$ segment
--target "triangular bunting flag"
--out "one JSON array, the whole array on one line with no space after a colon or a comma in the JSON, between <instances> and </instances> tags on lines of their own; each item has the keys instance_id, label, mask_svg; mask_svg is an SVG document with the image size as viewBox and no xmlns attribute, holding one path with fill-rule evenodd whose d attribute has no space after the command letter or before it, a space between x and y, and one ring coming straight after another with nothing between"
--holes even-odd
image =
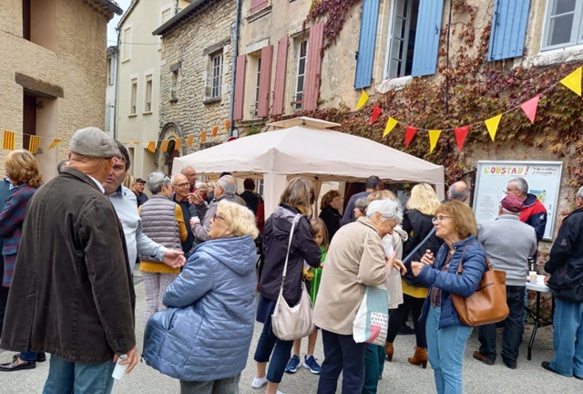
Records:
<instances>
[{"instance_id":1,"label":"triangular bunting flag","mask_svg":"<svg viewBox=\"0 0 583 394\"><path fill-rule=\"evenodd\" d=\"M441 130L429 130L430 149L430 153L432 153L435 147L441 133Z\"/></svg>"},{"instance_id":2,"label":"triangular bunting flag","mask_svg":"<svg viewBox=\"0 0 583 394\"><path fill-rule=\"evenodd\" d=\"M405 143L406 148L408 148L417 131L417 128L411 126L407 126L406 128Z\"/></svg>"},{"instance_id":3,"label":"triangular bunting flag","mask_svg":"<svg viewBox=\"0 0 583 394\"><path fill-rule=\"evenodd\" d=\"M11 131L5 130L4 129L3 142L3 149L12 150L14 150L15 140L15 133Z\"/></svg>"},{"instance_id":4,"label":"triangular bunting flag","mask_svg":"<svg viewBox=\"0 0 583 394\"><path fill-rule=\"evenodd\" d=\"M40 137L32 135L31 134L29 141L29 145L28 149L30 153L35 154L37 154L40 142Z\"/></svg>"},{"instance_id":5,"label":"triangular bunting flag","mask_svg":"<svg viewBox=\"0 0 583 394\"><path fill-rule=\"evenodd\" d=\"M582 67L580 67L574 71L560 81L563 85L567 87L577 94L578 96L582 96L581 80L582 82Z\"/></svg>"},{"instance_id":6,"label":"triangular bunting flag","mask_svg":"<svg viewBox=\"0 0 583 394\"><path fill-rule=\"evenodd\" d=\"M180 150L182 146L182 138L177 138L175 141L175 148L173 149L177 150Z\"/></svg>"},{"instance_id":7,"label":"triangular bunting flag","mask_svg":"<svg viewBox=\"0 0 583 394\"><path fill-rule=\"evenodd\" d=\"M495 137L499 123L502 117L502 114L501 114L486 120L485 124L493 142L495 139Z\"/></svg>"},{"instance_id":8,"label":"triangular bunting flag","mask_svg":"<svg viewBox=\"0 0 583 394\"><path fill-rule=\"evenodd\" d=\"M205 143L207 139L207 135L206 131L202 131L200 137L200 141L201 143Z\"/></svg>"},{"instance_id":9,"label":"triangular bunting flag","mask_svg":"<svg viewBox=\"0 0 583 394\"><path fill-rule=\"evenodd\" d=\"M160 147L160 151L163 152L167 152L168 148L169 142L168 140L163 140Z\"/></svg>"},{"instance_id":10,"label":"triangular bunting flag","mask_svg":"<svg viewBox=\"0 0 583 394\"><path fill-rule=\"evenodd\" d=\"M363 89L362 92L358 102L356 106L355 110L358 110L365 105L368 100L369 96L367 94Z\"/></svg>"},{"instance_id":11,"label":"triangular bunting flag","mask_svg":"<svg viewBox=\"0 0 583 394\"><path fill-rule=\"evenodd\" d=\"M469 126L465 126L463 127L457 128L454 130L457 144L458 148L458 152L461 152L463 148L465 140L467 136L469 130Z\"/></svg>"},{"instance_id":12,"label":"triangular bunting flag","mask_svg":"<svg viewBox=\"0 0 583 394\"><path fill-rule=\"evenodd\" d=\"M373 109L370 124L371 125L377 120L379 116L382 112L382 110L375 104L373 107Z\"/></svg>"},{"instance_id":13,"label":"triangular bunting flag","mask_svg":"<svg viewBox=\"0 0 583 394\"><path fill-rule=\"evenodd\" d=\"M540 99L540 95L536 95L536 96L524 103L520 105L521 108L524 112L531 122L533 125L535 120L538 104Z\"/></svg>"},{"instance_id":14,"label":"triangular bunting flag","mask_svg":"<svg viewBox=\"0 0 583 394\"><path fill-rule=\"evenodd\" d=\"M150 141L148 144L146 149L152 153L155 153L156 149L155 141Z\"/></svg>"},{"instance_id":15,"label":"triangular bunting flag","mask_svg":"<svg viewBox=\"0 0 583 394\"><path fill-rule=\"evenodd\" d=\"M391 132L398 123L399 122L395 119L391 117L389 117L385 129L383 133L383 137L384 137Z\"/></svg>"},{"instance_id":16,"label":"triangular bunting flag","mask_svg":"<svg viewBox=\"0 0 583 394\"><path fill-rule=\"evenodd\" d=\"M62 142L62 140L60 139L54 139L52 143L49 145L48 150L50 150L54 148Z\"/></svg>"},{"instance_id":17,"label":"triangular bunting flag","mask_svg":"<svg viewBox=\"0 0 583 394\"><path fill-rule=\"evenodd\" d=\"M212 130L212 136L215 137L218 135L219 126L218 128L218 126L214 126Z\"/></svg>"},{"instance_id":18,"label":"triangular bunting flag","mask_svg":"<svg viewBox=\"0 0 583 394\"><path fill-rule=\"evenodd\" d=\"M231 124L230 120L227 119L225 122L225 131L228 132L229 132Z\"/></svg>"},{"instance_id":19,"label":"triangular bunting flag","mask_svg":"<svg viewBox=\"0 0 583 394\"><path fill-rule=\"evenodd\" d=\"M189 135L187 139L186 144L187 147L191 147L193 145L194 139L194 135Z\"/></svg>"}]
</instances>

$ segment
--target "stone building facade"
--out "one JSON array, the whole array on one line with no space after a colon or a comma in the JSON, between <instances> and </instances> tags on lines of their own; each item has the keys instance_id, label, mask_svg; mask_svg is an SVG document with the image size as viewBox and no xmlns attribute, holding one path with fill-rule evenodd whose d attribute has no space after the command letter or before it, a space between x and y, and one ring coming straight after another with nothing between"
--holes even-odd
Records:
<instances>
[{"instance_id":1,"label":"stone building facade","mask_svg":"<svg viewBox=\"0 0 583 394\"><path fill-rule=\"evenodd\" d=\"M228 135L228 123L230 111L230 96L232 89L233 51L233 26L236 15L235 2L226 0L212 1L203 1L199 0L194 2L153 32L162 37L162 55L160 98L160 130L158 138L158 149L164 140L169 140L167 152L157 151L157 165L160 170L170 174L173 158L225 141ZM186 146L190 135L194 139L191 147ZM176 145L180 137L182 146ZM202 136L206 133L206 140Z\"/></svg>"},{"instance_id":2,"label":"stone building facade","mask_svg":"<svg viewBox=\"0 0 583 394\"><path fill-rule=\"evenodd\" d=\"M41 140L37 156L45 181L56 175L56 163L67 156L69 139L78 128L89 126L104 128L104 113L106 82L106 26L113 14L122 12L118 6L108 1L95 0L6 0L0 3L0 69L0 81L3 103L0 109L0 129L13 131L16 135L16 148L28 148L28 134L40 136ZM64 141L51 151L48 146L57 137ZM2 167L7 150L0 150L0 167Z\"/></svg>"}]
</instances>

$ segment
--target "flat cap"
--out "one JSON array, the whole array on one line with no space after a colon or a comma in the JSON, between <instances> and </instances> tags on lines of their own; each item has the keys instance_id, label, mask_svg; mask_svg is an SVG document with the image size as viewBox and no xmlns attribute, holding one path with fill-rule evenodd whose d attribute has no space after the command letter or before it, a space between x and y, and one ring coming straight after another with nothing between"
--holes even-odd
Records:
<instances>
[{"instance_id":1,"label":"flat cap","mask_svg":"<svg viewBox=\"0 0 583 394\"><path fill-rule=\"evenodd\" d=\"M141 178L137 178L136 181L136 183L141 183L145 184L147 182Z\"/></svg>"},{"instance_id":2,"label":"flat cap","mask_svg":"<svg viewBox=\"0 0 583 394\"><path fill-rule=\"evenodd\" d=\"M507 194L502 200L501 202L501 206L508 211L514 213L519 213L522 211L523 207L523 202L520 198L516 196L511 194Z\"/></svg>"},{"instance_id":3,"label":"flat cap","mask_svg":"<svg viewBox=\"0 0 583 394\"><path fill-rule=\"evenodd\" d=\"M69 147L71 152L77 154L90 157L101 158L107 158L116 157L121 158L121 154L115 141L107 134L98 128L94 127L87 127L76 131L70 141Z\"/></svg>"}]
</instances>

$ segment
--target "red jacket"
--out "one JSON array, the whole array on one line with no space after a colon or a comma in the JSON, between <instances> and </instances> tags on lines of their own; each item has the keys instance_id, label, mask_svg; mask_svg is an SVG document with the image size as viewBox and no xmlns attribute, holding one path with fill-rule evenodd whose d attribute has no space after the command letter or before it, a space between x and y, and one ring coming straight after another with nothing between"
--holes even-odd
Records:
<instances>
[{"instance_id":1,"label":"red jacket","mask_svg":"<svg viewBox=\"0 0 583 394\"><path fill-rule=\"evenodd\" d=\"M539 201L537 197L533 194L528 193L526 199L523 204L523 209L520 218L521 221L532 226L535 230L537 239L537 242L541 240L544 234L547 221L547 213L546 209L543 204Z\"/></svg>"}]
</instances>

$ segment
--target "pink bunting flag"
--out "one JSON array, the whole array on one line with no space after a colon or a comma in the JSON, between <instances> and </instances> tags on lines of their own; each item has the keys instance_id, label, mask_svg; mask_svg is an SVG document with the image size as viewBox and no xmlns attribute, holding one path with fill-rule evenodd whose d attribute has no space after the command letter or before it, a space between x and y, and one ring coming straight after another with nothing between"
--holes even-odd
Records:
<instances>
[{"instance_id":1,"label":"pink bunting flag","mask_svg":"<svg viewBox=\"0 0 583 394\"><path fill-rule=\"evenodd\" d=\"M405 144L406 148L408 148L410 144L416 133L417 129L417 128L411 126L407 126L406 129Z\"/></svg>"},{"instance_id":2,"label":"pink bunting flag","mask_svg":"<svg viewBox=\"0 0 583 394\"><path fill-rule=\"evenodd\" d=\"M536 95L536 96L524 103L520 105L521 108L524 112L531 122L533 125L535 120L538 104L540 99L540 95Z\"/></svg>"},{"instance_id":3,"label":"pink bunting flag","mask_svg":"<svg viewBox=\"0 0 583 394\"><path fill-rule=\"evenodd\" d=\"M375 104L373 107L373 109L370 124L371 125L376 121L382 112L382 110Z\"/></svg>"},{"instance_id":4,"label":"pink bunting flag","mask_svg":"<svg viewBox=\"0 0 583 394\"><path fill-rule=\"evenodd\" d=\"M463 127L457 128L454 130L457 144L458 148L458 152L461 152L463 148L469 129L469 126L465 126Z\"/></svg>"}]
</instances>

